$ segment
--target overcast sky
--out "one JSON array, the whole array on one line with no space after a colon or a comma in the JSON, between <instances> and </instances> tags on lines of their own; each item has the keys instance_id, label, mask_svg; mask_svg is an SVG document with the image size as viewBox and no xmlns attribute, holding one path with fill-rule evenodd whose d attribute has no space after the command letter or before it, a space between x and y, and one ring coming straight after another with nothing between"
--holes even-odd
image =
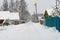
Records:
<instances>
[{"instance_id":1,"label":"overcast sky","mask_svg":"<svg viewBox=\"0 0 60 40\"><path fill-rule=\"evenodd\" d=\"M27 3L28 9L31 14L33 14L35 10L34 11L35 7L34 9L34 4L36 1L38 8L37 6L38 10L38 13L43 13L45 11L43 10L50 9L55 6L55 0L25 0ZM0 6L2 4L3 0L0 0ZM8 0L8 1L9 1L10 0Z\"/></svg>"}]
</instances>

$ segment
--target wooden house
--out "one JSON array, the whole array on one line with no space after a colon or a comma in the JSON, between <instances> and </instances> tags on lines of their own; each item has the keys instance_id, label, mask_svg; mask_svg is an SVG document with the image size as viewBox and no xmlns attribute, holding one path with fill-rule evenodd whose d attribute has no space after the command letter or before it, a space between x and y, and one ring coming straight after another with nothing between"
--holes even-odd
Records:
<instances>
[{"instance_id":1,"label":"wooden house","mask_svg":"<svg viewBox=\"0 0 60 40\"><path fill-rule=\"evenodd\" d=\"M14 13L15 12L11 13L8 11L0 11L0 25L7 24L7 25L10 24L15 24L16 21L16 24L19 20L19 13L16 12Z\"/></svg>"}]
</instances>

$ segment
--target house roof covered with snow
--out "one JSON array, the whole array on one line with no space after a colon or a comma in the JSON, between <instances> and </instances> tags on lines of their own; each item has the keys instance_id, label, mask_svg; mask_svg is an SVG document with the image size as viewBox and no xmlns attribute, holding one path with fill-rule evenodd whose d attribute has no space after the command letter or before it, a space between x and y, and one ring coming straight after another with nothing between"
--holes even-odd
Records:
<instances>
[{"instance_id":1,"label":"house roof covered with snow","mask_svg":"<svg viewBox=\"0 0 60 40\"><path fill-rule=\"evenodd\" d=\"M48 15L52 15L52 13L53 9L47 9Z\"/></svg>"},{"instance_id":2,"label":"house roof covered with snow","mask_svg":"<svg viewBox=\"0 0 60 40\"><path fill-rule=\"evenodd\" d=\"M16 20L17 19L18 21L19 17L19 13L15 12L17 13L11 13L8 11L0 11L0 19L5 19Z\"/></svg>"}]
</instances>

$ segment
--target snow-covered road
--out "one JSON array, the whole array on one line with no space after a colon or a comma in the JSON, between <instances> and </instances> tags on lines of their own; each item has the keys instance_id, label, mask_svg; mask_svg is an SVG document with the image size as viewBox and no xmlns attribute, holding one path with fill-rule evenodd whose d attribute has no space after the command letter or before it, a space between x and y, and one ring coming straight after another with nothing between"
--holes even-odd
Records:
<instances>
[{"instance_id":1,"label":"snow-covered road","mask_svg":"<svg viewBox=\"0 0 60 40\"><path fill-rule=\"evenodd\" d=\"M0 31L0 40L60 40L60 33L55 30L55 28L46 28L45 26L38 24L40 23L35 23L29 22L28 23L17 25L11 25L5 28L7 28L7 29L3 31Z\"/></svg>"}]
</instances>

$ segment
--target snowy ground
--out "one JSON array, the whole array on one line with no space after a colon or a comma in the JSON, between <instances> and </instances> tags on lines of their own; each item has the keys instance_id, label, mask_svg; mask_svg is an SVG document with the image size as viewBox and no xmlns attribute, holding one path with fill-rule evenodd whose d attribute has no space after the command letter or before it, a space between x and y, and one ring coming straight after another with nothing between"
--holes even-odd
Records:
<instances>
[{"instance_id":1,"label":"snowy ground","mask_svg":"<svg viewBox=\"0 0 60 40\"><path fill-rule=\"evenodd\" d=\"M40 23L36 23L28 22L28 23L16 25L5 26L6 29L2 31L0 31L0 40L60 40L60 33L54 28L48 28L44 26L39 24Z\"/></svg>"}]
</instances>

